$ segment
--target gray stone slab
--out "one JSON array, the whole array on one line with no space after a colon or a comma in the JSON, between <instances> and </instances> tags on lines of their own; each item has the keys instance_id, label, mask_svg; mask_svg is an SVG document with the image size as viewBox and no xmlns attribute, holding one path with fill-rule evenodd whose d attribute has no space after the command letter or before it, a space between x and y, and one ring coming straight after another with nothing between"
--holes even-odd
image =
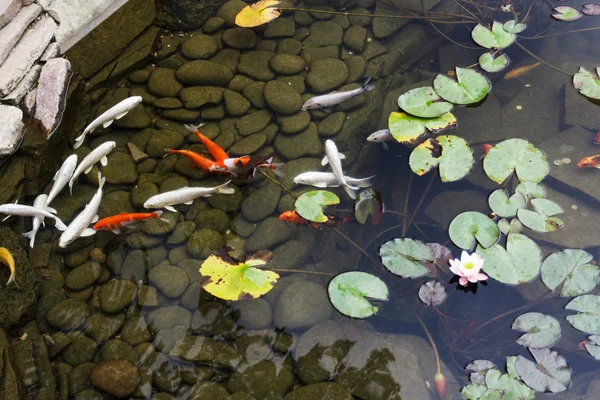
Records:
<instances>
[{"instance_id":1,"label":"gray stone slab","mask_svg":"<svg viewBox=\"0 0 600 400\"><path fill-rule=\"evenodd\" d=\"M23 98L31 89L37 81L39 77L42 67L38 65L35 65L29 70L25 76L18 84L15 89L1 100L10 104L16 105L20 103Z\"/></svg>"},{"instance_id":2,"label":"gray stone slab","mask_svg":"<svg viewBox=\"0 0 600 400\"><path fill-rule=\"evenodd\" d=\"M10 93L17 85L34 63L40 56L50 42L56 29L56 23L50 16L45 16L33 24L23 35L8 57L0 67L0 96L4 96Z\"/></svg>"},{"instance_id":3,"label":"gray stone slab","mask_svg":"<svg viewBox=\"0 0 600 400\"><path fill-rule=\"evenodd\" d=\"M71 65L69 61L63 58L55 58L48 61L43 67L40 76L39 83L37 88L35 112L35 121L45 134L50 137L55 129L61 121L65 105L65 99L71 74Z\"/></svg>"},{"instance_id":4,"label":"gray stone slab","mask_svg":"<svg viewBox=\"0 0 600 400\"><path fill-rule=\"evenodd\" d=\"M0 105L0 160L4 160L16 150L23 136L24 132L23 113L19 108L12 106Z\"/></svg>"},{"instance_id":5,"label":"gray stone slab","mask_svg":"<svg viewBox=\"0 0 600 400\"><path fill-rule=\"evenodd\" d=\"M40 13L42 9L39 5L33 4L22 8L16 16L5 27L0 30L0 65L4 61L17 43L27 28Z\"/></svg>"},{"instance_id":6,"label":"gray stone slab","mask_svg":"<svg viewBox=\"0 0 600 400\"><path fill-rule=\"evenodd\" d=\"M60 52L60 47L58 43L56 42L51 42L46 48L40 58L40 62L45 62L51 59L59 56Z\"/></svg>"},{"instance_id":7,"label":"gray stone slab","mask_svg":"<svg viewBox=\"0 0 600 400\"><path fill-rule=\"evenodd\" d=\"M0 4L0 28L5 26L10 23L10 22L17 14L21 8L22 4L21 0L3 0Z\"/></svg>"}]
</instances>

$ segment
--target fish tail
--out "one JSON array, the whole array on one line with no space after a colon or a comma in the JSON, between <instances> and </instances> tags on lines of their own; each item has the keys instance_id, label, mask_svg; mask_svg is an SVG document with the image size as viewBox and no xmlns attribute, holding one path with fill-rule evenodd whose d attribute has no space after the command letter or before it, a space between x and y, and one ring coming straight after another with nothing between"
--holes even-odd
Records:
<instances>
[{"instance_id":1,"label":"fish tail","mask_svg":"<svg viewBox=\"0 0 600 400\"><path fill-rule=\"evenodd\" d=\"M14 283L16 284L15 276L14 273L11 273L11 274L8 281L7 281L6 285L7 287L10 283Z\"/></svg>"},{"instance_id":2,"label":"fish tail","mask_svg":"<svg viewBox=\"0 0 600 400\"><path fill-rule=\"evenodd\" d=\"M31 231L23 233L22 235L26 238L30 239L30 248L33 248L34 246L36 232L35 230L31 230Z\"/></svg>"},{"instance_id":3,"label":"fish tail","mask_svg":"<svg viewBox=\"0 0 600 400\"><path fill-rule=\"evenodd\" d=\"M104 186L106 179L106 178L102 176L100 170L98 172L99 190L100 189Z\"/></svg>"},{"instance_id":4,"label":"fish tail","mask_svg":"<svg viewBox=\"0 0 600 400\"><path fill-rule=\"evenodd\" d=\"M61 219L55 216L55 225L57 229L61 231L65 231L67 228L67 226L63 223Z\"/></svg>"},{"instance_id":5,"label":"fish tail","mask_svg":"<svg viewBox=\"0 0 600 400\"><path fill-rule=\"evenodd\" d=\"M197 125L196 126L191 124L184 124L184 127L189 131L193 133L197 132L200 127L206 124L207 123L201 123Z\"/></svg>"},{"instance_id":6,"label":"fish tail","mask_svg":"<svg viewBox=\"0 0 600 400\"><path fill-rule=\"evenodd\" d=\"M282 166L283 168L284 163L273 163L272 165L271 163L273 173L277 176L282 178L286 176L285 175L281 170Z\"/></svg>"},{"instance_id":7,"label":"fish tail","mask_svg":"<svg viewBox=\"0 0 600 400\"><path fill-rule=\"evenodd\" d=\"M165 154L162 158L164 158L171 154L177 154L178 152L178 150L168 148L164 148Z\"/></svg>"},{"instance_id":8,"label":"fish tail","mask_svg":"<svg viewBox=\"0 0 600 400\"><path fill-rule=\"evenodd\" d=\"M374 90L376 85L374 84L370 84L370 82L372 78L370 77L365 80L365 81L361 86L364 92L365 91L370 91Z\"/></svg>"},{"instance_id":9,"label":"fish tail","mask_svg":"<svg viewBox=\"0 0 600 400\"><path fill-rule=\"evenodd\" d=\"M360 188L366 188L372 186L372 182L370 181L377 175L373 175L373 176L368 177L360 180L357 185Z\"/></svg>"},{"instance_id":10,"label":"fish tail","mask_svg":"<svg viewBox=\"0 0 600 400\"><path fill-rule=\"evenodd\" d=\"M353 199L356 199L356 194L352 186L346 184L345 186L344 184L344 189L349 196Z\"/></svg>"},{"instance_id":11,"label":"fish tail","mask_svg":"<svg viewBox=\"0 0 600 400\"><path fill-rule=\"evenodd\" d=\"M233 194L235 191L235 189L227 186L231 181L229 181L217 187L216 188L215 193L222 194Z\"/></svg>"}]
</instances>

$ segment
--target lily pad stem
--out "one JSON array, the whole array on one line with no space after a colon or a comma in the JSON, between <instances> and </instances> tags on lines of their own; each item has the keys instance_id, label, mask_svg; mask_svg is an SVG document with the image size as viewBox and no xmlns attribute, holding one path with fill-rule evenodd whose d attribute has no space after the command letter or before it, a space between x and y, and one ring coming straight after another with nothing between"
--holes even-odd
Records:
<instances>
[{"instance_id":1,"label":"lily pad stem","mask_svg":"<svg viewBox=\"0 0 600 400\"><path fill-rule=\"evenodd\" d=\"M437 368L437 373L441 375L441 368L438 351L434 341L428 329L418 314L414 314L419 323L422 327L427 337L434 352L435 358L436 358Z\"/></svg>"},{"instance_id":2,"label":"lily pad stem","mask_svg":"<svg viewBox=\"0 0 600 400\"><path fill-rule=\"evenodd\" d=\"M573 75L545 61L534 54L524 47L524 46L517 42L515 42L515 44L532 57L538 61L551 68L555 70L568 76L572 76Z\"/></svg>"},{"instance_id":3,"label":"lily pad stem","mask_svg":"<svg viewBox=\"0 0 600 400\"><path fill-rule=\"evenodd\" d=\"M590 31L600 30L600 27L592 27L590 28L585 28L569 31L556 33L552 34L536 36L532 36L528 37L524 36L519 36L519 39L524 40L532 40L545 38L564 35L574 33Z\"/></svg>"},{"instance_id":4,"label":"lily pad stem","mask_svg":"<svg viewBox=\"0 0 600 400\"><path fill-rule=\"evenodd\" d=\"M263 171L259 169L259 172L265 176L267 178L277 185L290 195L295 199L299 198L295 195L286 187L280 182L268 174Z\"/></svg>"},{"instance_id":5,"label":"lily pad stem","mask_svg":"<svg viewBox=\"0 0 600 400\"><path fill-rule=\"evenodd\" d=\"M332 228L335 232L346 240L364 255L375 264L379 265L381 263L366 252L363 248L342 232L337 228L336 227L332 227Z\"/></svg>"},{"instance_id":6,"label":"lily pad stem","mask_svg":"<svg viewBox=\"0 0 600 400\"><path fill-rule=\"evenodd\" d=\"M408 229L411 225L418 212L434 181L436 177L436 174L431 174L431 178L417 205L415 209L408 220L408 222L403 228L403 235L401 236L405 237L406 234Z\"/></svg>"}]
</instances>

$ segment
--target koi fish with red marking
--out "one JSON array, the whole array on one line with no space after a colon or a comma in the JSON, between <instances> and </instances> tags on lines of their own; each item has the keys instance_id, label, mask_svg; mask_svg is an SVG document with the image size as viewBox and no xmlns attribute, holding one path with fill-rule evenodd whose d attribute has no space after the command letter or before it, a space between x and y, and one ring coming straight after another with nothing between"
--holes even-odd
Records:
<instances>
[{"instance_id":1,"label":"koi fish with red marking","mask_svg":"<svg viewBox=\"0 0 600 400\"><path fill-rule=\"evenodd\" d=\"M185 125L186 129L195 134L196 136L202 143L205 146L209 153L213 158L215 162L220 162L224 160L229 158L228 154L218 145L210 139L201 133L198 128L205 124L201 124L197 126L189 125Z\"/></svg>"},{"instance_id":2,"label":"koi fish with red marking","mask_svg":"<svg viewBox=\"0 0 600 400\"><path fill-rule=\"evenodd\" d=\"M600 145L600 131L598 131L595 136L593 144L594 143L596 145Z\"/></svg>"},{"instance_id":3,"label":"koi fish with red marking","mask_svg":"<svg viewBox=\"0 0 600 400\"><path fill-rule=\"evenodd\" d=\"M161 217L163 211L155 211L157 212L143 213L129 213L123 212L117 215L104 218L96 223L93 227L94 230L109 230L115 233L119 234L121 228L128 227L134 224L152 219L160 218L160 219L167 222L169 221Z\"/></svg>"},{"instance_id":4,"label":"koi fish with red marking","mask_svg":"<svg viewBox=\"0 0 600 400\"><path fill-rule=\"evenodd\" d=\"M203 156L190 150L164 149L169 154L180 154L190 158L190 159L196 167L200 168L207 172L217 171L213 169L216 162L210 160ZM214 173L224 173L219 171L218 171Z\"/></svg>"},{"instance_id":5,"label":"koi fish with red marking","mask_svg":"<svg viewBox=\"0 0 600 400\"><path fill-rule=\"evenodd\" d=\"M312 222L300 216L295 210L291 210L280 214L279 219L283 221L301 225L310 224L314 228L318 230L322 230L322 225L332 226L336 226L340 224L348 223L353 221L355 217L344 217L338 220L335 216L331 215L327 215L328 221L323 223Z\"/></svg>"},{"instance_id":6,"label":"koi fish with red marking","mask_svg":"<svg viewBox=\"0 0 600 400\"><path fill-rule=\"evenodd\" d=\"M580 168L596 168L600 169L600 154L597 155L588 157L581 159L577 165Z\"/></svg>"},{"instance_id":7,"label":"koi fish with red marking","mask_svg":"<svg viewBox=\"0 0 600 400\"><path fill-rule=\"evenodd\" d=\"M486 143L481 145L483 152L483 154L487 154L494 146L490 144Z\"/></svg>"}]
</instances>

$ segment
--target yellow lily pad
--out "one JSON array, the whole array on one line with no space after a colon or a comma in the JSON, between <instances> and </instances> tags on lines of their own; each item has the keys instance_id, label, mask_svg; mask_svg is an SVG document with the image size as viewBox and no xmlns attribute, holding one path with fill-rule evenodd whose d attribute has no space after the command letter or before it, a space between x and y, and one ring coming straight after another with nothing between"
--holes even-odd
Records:
<instances>
[{"instance_id":1,"label":"yellow lily pad","mask_svg":"<svg viewBox=\"0 0 600 400\"><path fill-rule=\"evenodd\" d=\"M276 6L278 6L280 2L277 0L262 0L247 6L238 13L235 20L236 25L243 27L256 27L267 23L275 19L280 16L281 12Z\"/></svg>"}]
</instances>

